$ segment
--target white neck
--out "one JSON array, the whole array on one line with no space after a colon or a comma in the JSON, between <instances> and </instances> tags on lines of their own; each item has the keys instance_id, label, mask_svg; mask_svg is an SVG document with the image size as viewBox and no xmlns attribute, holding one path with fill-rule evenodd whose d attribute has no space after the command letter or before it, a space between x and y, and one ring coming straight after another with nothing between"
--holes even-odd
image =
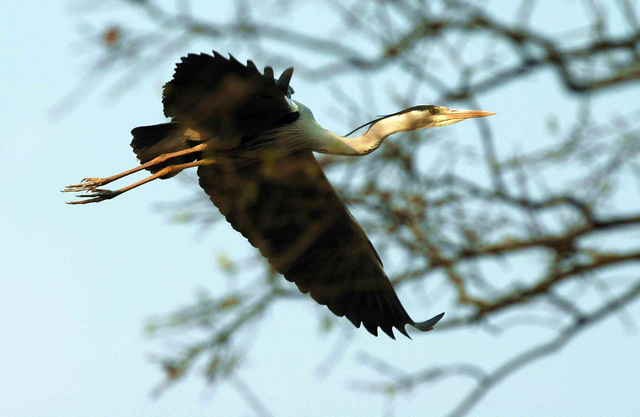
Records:
<instances>
[{"instance_id":1,"label":"white neck","mask_svg":"<svg viewBox=\"0 0 640 417\"><path fill-rule=\"evenodd\" d=\"M415 112L406 112L387 117L372 124L364 134L353 138L339 136L321 127L315 120L310 110L300 102L294 102L298 107L300 118L292 123L284 125L262 134L263 139L260 144L267 144L273 148L287 152L309 150L320 153L350 156L359 156L368 154L379 148L385 138L395 133L420 129L428 127L424 125L424 121L419 119Z\"/></svg>"},{"instance_id":2,"label":"white neck","mask_svg":"<svg viewBox=\"0 0 640 417\"><path fill-rule=\"evenodd\" d=\"M314 129L308 129L313 131L313 141L318 148L313 150L316 152L338 155L356 156L369 154L377 149L387 137L393 134L405 131L416 130L422 128L417 123L418 121L413 112L408 112L385 118L375 123L362 135L352 138L348 138L336 135L331 132L321 128L314 120L310 120L318 127Z\"/></svg>"}]
</instances>

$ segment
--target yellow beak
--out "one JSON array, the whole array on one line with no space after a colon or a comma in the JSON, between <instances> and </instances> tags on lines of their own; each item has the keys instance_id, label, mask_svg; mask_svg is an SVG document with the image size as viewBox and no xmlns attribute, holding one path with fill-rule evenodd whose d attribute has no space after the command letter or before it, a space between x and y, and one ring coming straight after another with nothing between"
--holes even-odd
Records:
<instances>
[{"instance_id":1,"label":"yellow beak","mask_svg":"<svg viewBox=\"0 0 640 417\"><path fill-rule=\"evenodd\" d=\"M474 110L461 110L449 109L448 112L444 112L443 114L447 119L452 120L462 120L472 118L484 117L494 115L497 113L484 111Z\"/></svg>"}]
</instances>

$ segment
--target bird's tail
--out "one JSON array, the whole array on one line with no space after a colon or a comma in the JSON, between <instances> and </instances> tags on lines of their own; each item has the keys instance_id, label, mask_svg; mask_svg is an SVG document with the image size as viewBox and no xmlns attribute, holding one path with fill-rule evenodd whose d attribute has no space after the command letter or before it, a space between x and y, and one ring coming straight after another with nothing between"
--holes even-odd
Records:
<instances>
[{"instance_id":1,"label":"bird's tail","mask_svg":"<svg viewBox=\"0 0 640 417\"><path fill-rule=\"evenodd\" d=\"M186 150L198 144L190 139L185 134L185 128L176 123L164 123L155 125L137 127L131 131L133 138L131 142L131 146L141 164L148 162L161 155ZM170 159L160 164L147 168L151 173L155 173L163 168L167 166L192 162L200 156L196 153L192 153ZM160 178L164 179L169 178L175 174L164 176Z\"/></svg>"}]
</instances>

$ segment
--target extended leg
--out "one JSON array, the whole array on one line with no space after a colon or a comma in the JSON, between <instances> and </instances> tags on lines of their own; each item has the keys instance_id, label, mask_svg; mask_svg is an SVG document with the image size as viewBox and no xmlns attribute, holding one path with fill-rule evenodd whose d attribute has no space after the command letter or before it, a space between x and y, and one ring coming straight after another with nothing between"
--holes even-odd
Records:
<instances>
[{"instance_id":1,"label":"extended leg","mask_svg":"<svg viewBox=\"0 0 640 417\"><path fill-rule=\"evenodd\" d=\"M95 191L99 187L139 171L167 161L168 160L180 156L203 151L207 148L207 144L204 143L188 149L176 152L161 155L146 163L138 166L134 168L112 176L104 178L84 178L81 183L67 186L63 191L64 192Z\"/></svg>"},{"instance_id":2,"label":"extended leg","mask_svg":"<svg viewBox=\"0 0 640 417\"><path fill-rule=\"evenodd\" d=\"M91 189L91 193L83 195L76 195L76 197L83 198L88 198L85 200L68 202L67 204L80 204L95 203L114 198L123 193L137 187L159 178L165 175L179 172L192 167L222 163L226 158L212 157L188 163L168 166L162 169L156 173L142 180L130 185L114 191L101 189Z\"/></svg>"}]
</instances>

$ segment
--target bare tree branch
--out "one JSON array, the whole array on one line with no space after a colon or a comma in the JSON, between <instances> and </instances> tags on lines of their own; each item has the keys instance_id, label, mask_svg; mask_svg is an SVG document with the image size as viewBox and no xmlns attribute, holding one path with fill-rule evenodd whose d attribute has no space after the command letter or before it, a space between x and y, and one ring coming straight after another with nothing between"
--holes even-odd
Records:
<instances>
[{"instance_id":1,"label":"bare tree branch","mask_svg":"<svg viewBox=\"0 0 640 417\"><path fill-rule=\"evenodd\" d=\"M420 297L437 288L438 299L452 300L451 312L435 331L457 331L478 325L497 336L513 326L530 325L553 329L558 334L551 340L529 346L489 373L482 364L464 363L404 371L387 361L363 352L359 360L392 382L357 381L353 387L379 394L401 393L454 376L470 378L477 386L452 405L450 416L464 416L496 386L522 368L563 348L580 333L639 299L640 276L618 281L619 271L640 265L640 247L635 239L616 239L621 233L640 230L640 106L620 107L612 118L592 104L600 96L637 89L640 72L640 29L637 6L628 0L618 0L607 6L620 14L617 20L595 0L569 4L588 17L586 26L559 30L537 23L533 17L546 3L538 0L520 0L514 16L505 17L484 2L459 0L372 2L362 0L318 2L327 9L327 32L312 32L304 25L295 24L298 1L261 2L250 0L237 4L233 18L212 20L194 14L191 1L180 0L175 9L152 0L122 1L140 14L142 24L127 27L125 20L93 31L85 41L95 50L88 73L55 110L61 114L76 105L78 93L115 73L118 81L110 83L112 97L126 91L163 62L178 60L173 51L200 40L219 43L230 40L255 54L264 64L296 66L296 75L330 91L335 100L326 107L344 127L377 114L375 109L392 102L400 106L413 105L418 96L438 97L434 103L460 102L481 109L481 99L524 84L528 76L545 71L557 75L551 88L563 89L577 110L546 122L549 132L535 132L540 143L508 156L498 144L521 141L521 137L504 137L488 123L477 123L477 136L467 144L451 140L437 130L392 136L377 152L359 160L331 157L321 158L321 164L382 255L407 260L388 274L396 287L428 288ZM237 286L220 298L202 296L192 305L148 324L149 335L187 340L187 345L158 361L167 374L162 390L189 372L199 358L206 358L204 377L209 382L230 381L257 415L271 415L245 381L236 379L247 351L238 341L252 336L251 327L262 324L265 311L276 302L306 298L288 285L257 255L231 266ZM317 367L318 374L327 375L343 358L348 348L357 345L352 328L335 325L336 319L320 315L320 330L336 333L334 346ZM195 196L186 201L158 206L158 210L205 229L220 218L211 212L210 201ZM596 308L585 300L584 293L593 287L601 298ZM77 19L85 22L97 20L88 6ZM628 326L633 326L633 317L621 315ZM386 77L393 77L393 85L385 84Z\"/></svg>"}]
</instances>

